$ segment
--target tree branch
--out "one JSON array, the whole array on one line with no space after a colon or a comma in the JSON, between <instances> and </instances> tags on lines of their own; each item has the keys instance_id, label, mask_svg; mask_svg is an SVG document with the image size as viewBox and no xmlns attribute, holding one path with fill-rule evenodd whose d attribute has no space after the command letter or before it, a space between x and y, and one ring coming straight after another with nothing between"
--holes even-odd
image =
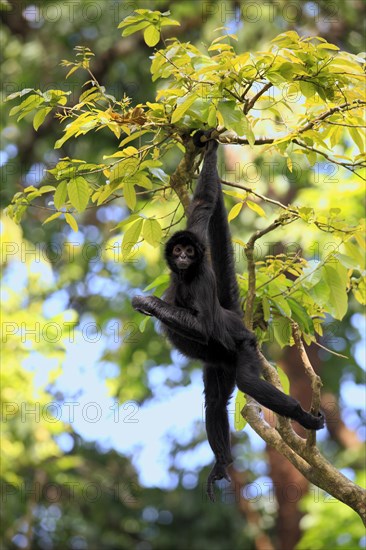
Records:
<instances>
[{"instance_id":1,"label":"tree branch","mask_svg":"<svg viewBox=\"0 0 366 550\"><path fill-rule=\"evenodd\" d=\"M185 213L187 213L190 202L188 191L188 185L192 180L194 176L194 161L197 154L197 148L195 147L191 138L187 136L183 140L185 148L185 153L174 172L170 177L170 185L177 195L184 208Z\"/></svg>"},{"instance_id":2,"label":"tree branch","mask_svg":"<svg viewBox=\"0 0 366 550\"><path fill-rule=\"evenodd\" d=\"M261 417L259 413L260 407L252 398L248 397L247 403L242 411L242 415L256 432L269 445L273 447L287 458L306 478L317 486L347 505L357 512L366 526L366 491L343 475L323 457L315 445L310 444L294 432L288 419L278 416L278 425L276 429L270 427ZM283 391L276 369L260 353L262 362L264 378ZM306 363L306 372L315 374L305 351L306 358L302 356ZM316 406L317 398L316 394L312 403ZM314 378L316 386L319 382Z\"/></svg>"},{"instance_id":3,"label":"tree branch","mask_svg":"<svg viewBox=\"0 0 366 550\"><path fill-rule=\"evenodd\" d=\"M248 282L248 290L246 300L246 305L244 317L244 323L249 330L252 330L253 326L253 310L256 291L256 275L255 270L254 247L257 240L268 233L274 230L285 223L286 217L280 217L264 229L256 231L250 238L247 243L245 250L247 260ZM288 219L287 223L290 223L297 218Z\"/></svg>"},{"instance_id":4,"label":"tree branch","mask_svg":"<svg viewBox=\"0 0 366 550\"><path fill-rule=\"evenodd\" d=\"M284 456L310 481L314 484L350 507L358 513L365 525L366 523L366 491L359 486L348 479L335 468L323 457L315 446L310 450L305 447L303 439L301 445L292 443L291 445L286 440L286 436L281 429L277 430L269 426L260 416L260 407L252 398L248 397L247 403L242 412L243 416L260 437L269 445L273 447ZM295 434L296 440L301 438Z\"/></svg>"},{"instance_id":5,"label":"tree branch","mask_svg":"<svg viewBox=\"0 0 366 550\"><path fill-rule=\"evenodd\" d=\"M256 102L267 90L273 86L272 82L268 82L268 83L264 85L262 89L256 94L247 102L244 108L244 114L246 115L253 107Z\"/></svg>"}]
</instances>

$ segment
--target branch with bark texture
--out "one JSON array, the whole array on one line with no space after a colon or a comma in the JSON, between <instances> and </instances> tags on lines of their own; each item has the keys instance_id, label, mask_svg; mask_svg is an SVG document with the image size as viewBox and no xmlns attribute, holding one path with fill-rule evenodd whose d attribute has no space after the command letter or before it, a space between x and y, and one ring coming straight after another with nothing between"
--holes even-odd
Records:
<instances>
[{"instance_id":1,"label":"branch with bark texture","mask_svg":"<svg viewBox=\"0 0 366 550\"><path fill-rule=\"evenodd\" d=\"M315 415L317 415L320 409L322 383L320 377L315 372L307 354L301 338L301 335L299 327L296 323L292 323L292 333L296 347L299 353L301 361L308 377L309 377L311 383L312 393L311 412ZM311 431L307 439L308 448L316 444L316 431Z\"/></svg>"},{"instance_id":2,"label":"branch with bark texture","mask_svg":"<svg viewBox=\"0 0 366 550\"><path fill-rule=\"evenodd\" d=\"M308 480L334 497L352 508L361 518L366 526L366 491L343 475L321 455L317 447L313 445L310 450L304 440L295 434L292 429L284 428L280 426L276 429L270 427L260 414L260 405L248 396L247 402L242 412L243 416L260 437L269 445L273 447L290 461Z\"/></svg>"},{"instance_id":3,"label":"branch with bark texture","mask_svg":"<svg viewBox=\"0 0 366 550\"><path fill-rule=\"evenodd\" d=\"M174 172L170 177L170 186L176 193L183 207L186 214L190 203L190 200L188 192L188 184L192 181L194 174L194 161L197 154L197 149L194 145L192 139L188 136L182 138L185 148L185 153Z\"/></svg>"}]
</instances>

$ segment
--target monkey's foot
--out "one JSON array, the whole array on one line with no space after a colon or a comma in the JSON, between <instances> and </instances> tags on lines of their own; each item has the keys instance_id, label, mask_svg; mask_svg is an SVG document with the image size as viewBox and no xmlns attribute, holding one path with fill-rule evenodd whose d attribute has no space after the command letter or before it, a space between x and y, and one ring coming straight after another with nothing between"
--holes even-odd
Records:
<instances>
[{"instance_id":1,"label":"monkey's foot","mask_svg":"<svg viewBox=\"0 0 366 550\"><path fill-rule=\"evenodd\" d=\"M226 465L221 463L216 462L211 471L208 477L207 483L207 487L206 491L209 498L210 498L211 502L215 502L214 487L214 482L223 479L225 479L230 482L231 480L227 472Z\"/></svg>"},{"instance_id":2,"label":"monkey's foot","mask_svg":"<svg viewBox=\"0 0 366 550\"><path fill-rule=\"evenodd\" d=\"M317 416L314 415L309 413L302 419L301 423L306 429L313 430L318 430L324 428L325 423L325 419L323 414L320 411Z\"/></svg>"}]
</instances>

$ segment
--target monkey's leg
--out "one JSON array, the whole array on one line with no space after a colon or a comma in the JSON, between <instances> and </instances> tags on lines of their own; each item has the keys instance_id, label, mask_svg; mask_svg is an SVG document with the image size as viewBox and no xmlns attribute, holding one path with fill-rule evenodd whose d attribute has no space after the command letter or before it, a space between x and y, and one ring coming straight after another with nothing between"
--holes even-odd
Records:
<instances>
[{"instance_id":1,"label":"monkey's leg","mask_svg":"<svg viewBox=\"0 0 366 550\"><path fill-rule=\"evenodd\" d=\"M209 475L207 482L207 493L211 501L214 501L214 482L223 478L230 480L225 467L232 462L230 443L230 433L227 409L227 405L235 386L235 371L222 368L217 365L212 365L206 364L204 368L205 405L206 417L206 428L208 440L215 457L216 461Z\"/></svg>"},{"instance_id":2,"label":"monkey's leg","mask_svg":"<svg viewBox=\"0 0 366 550\"><path fill-rule=\"evenodd\" d=\"M303 410L299 402L292 397L285 394L268 382L260 378L260 359L255 348L249 345L245 345L241 350L238 359L236 378L238 388L252 397L262 405L268 408L278 414L292 419L298 421L305 429L317 430L324 427L324 418L321 413L317 416Z\"/></svg>"}]
</instances>

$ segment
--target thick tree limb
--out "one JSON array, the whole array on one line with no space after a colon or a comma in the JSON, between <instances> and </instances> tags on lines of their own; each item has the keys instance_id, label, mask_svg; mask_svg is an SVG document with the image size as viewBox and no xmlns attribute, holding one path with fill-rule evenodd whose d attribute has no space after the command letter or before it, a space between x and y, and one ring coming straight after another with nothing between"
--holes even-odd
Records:
<instances>
[{"instance_id":1,"label":"thick tree limb","mask_svg":"<svg viewBox=\"0 0 366 550\"><path fill-rule=\"evenodd\" d=\"M273 447L287 458L308 480L334 497L349 506L358 513L366 526L366 491L343 475L330 463L324 458L314 444L310 444L294 432L288 419L278 417L278 425L276 429L270 427L261 417L259 413L260 408L258 404L248 396L248 401L242 412L243 416L260 437L269 445ZM265 379L282 389L276 369L262 356L263 372ZM307 357L307 372L314 371Z\"/></svg>"},{"instance_id":2,"label":"thick tree limb","mask_svg":"<svg viewBox=\"0 0 366 550\"><path fill-rule=\"evenodd\" d=\"M282 454L310 481L314 484L350 507L357 512L366 525L366 491L348 479L329 463L320 453L317 448L313 446L310 452L305 446L290 445L283 433L272 428L261 418L259 405L252 399L248 397L247 403L242 412L244 417L255 431L269 445L273 447Z\"/></svg>"}]
</instances>

